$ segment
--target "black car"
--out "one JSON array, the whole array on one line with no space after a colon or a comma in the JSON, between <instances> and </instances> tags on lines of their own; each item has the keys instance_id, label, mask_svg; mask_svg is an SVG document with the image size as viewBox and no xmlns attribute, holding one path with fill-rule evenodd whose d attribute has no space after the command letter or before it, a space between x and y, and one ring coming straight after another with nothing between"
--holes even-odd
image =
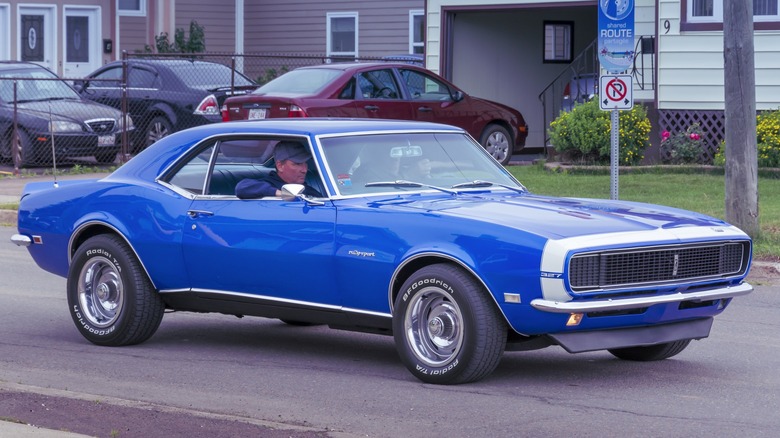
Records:
<instances>
[{"instance_id":1,"label":"black car","mask_svg":"<svg viewBox=\"0 0 780 438\"><path fill-rule=\"evenodd\" d=\"M224 100L229 96L254 90L258 85L245 76L223 64L197 60L175 59L131 59L127 61L127 108L137 127L137 134L133 140L135 150L140 150L171 133L191 127L221 121L220 108ZM105 65L87 76L86 80L75 83L84 98L122 109L122 95L123 61L116 61Z\"/></svg>"},{"instance_id":2,"label":"black car","mask_svg":"<svg viewBox=\"0 0 780 438\"><path fill-rule=\"evenodd\" d=\"M0 160L7 162L16 161L21 166L52 163L56 159L71 157L92 156L100 163L112 163L121 149L122 134L125 124L121 112L113 108L84 99L66 82L49 70L35 63L10 61L0 61ZM132 119L127 119L127 130L133 130Z\"/></svg>"}]
</instances>

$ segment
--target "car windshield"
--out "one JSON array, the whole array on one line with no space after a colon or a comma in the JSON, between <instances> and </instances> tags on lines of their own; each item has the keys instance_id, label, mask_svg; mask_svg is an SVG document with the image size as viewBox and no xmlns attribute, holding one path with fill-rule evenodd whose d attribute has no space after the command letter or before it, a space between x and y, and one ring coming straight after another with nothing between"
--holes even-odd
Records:
<instances>
[{"instance_id":1,"label":"car windshield","mask_svg":"<svg viewBox=\"0 0 780 438\"><path fill-rule=\"evenodd\" d=\"M253 94L267 94L280 93L306 95L314 94L318 92L342 74L340 70L327 69L301 69L291 71L271 81L254 91Z\"/></svg>"},{"instance_id":2,"label":"car windshield","mask_svg":"<svg viewBox=\"0 0 780 438\"><path fill-rule=\"evenodd\" d=\"M200 88L211 89L221 87L229 87L231 83L232 70L227 66L220 64L180 64L180 65L170 65L171 70L184 82L193 87ZM255 85L248 78L235 71L234 82L235 86L246 86Z\"/></svg>"},{"instance_id":3,"label":"car windshield","mask_svg":"<svg viewBox=\"0 0 780 438\"><path fill-rule=\"evenodd\" d=\"M0 72L0 77L5 78L20 78L16 83L16 102L22 102L51 100L72 99L80 100L79 96L73 89L51 72L43 69L30 69L28 70L12 70ZM4 80L0 82L0 99L5 102L14 102L14 91L13 87L14 81Z\"/></svg>"},{"instance_id":4,"label":"car windshield","mask_svg":"<svg viewBox=\"0 0 780 438\"><path fill-rule=\"evenodd\" d=\"M507 170L490 157L477 143L463 133L419 133L379 134L321 138L320 142L334 183L341 195L349 195L406 191L436 190L451 193L470 189L505 188L520 191L524 189Z\"/></svg>"}]
</instances>

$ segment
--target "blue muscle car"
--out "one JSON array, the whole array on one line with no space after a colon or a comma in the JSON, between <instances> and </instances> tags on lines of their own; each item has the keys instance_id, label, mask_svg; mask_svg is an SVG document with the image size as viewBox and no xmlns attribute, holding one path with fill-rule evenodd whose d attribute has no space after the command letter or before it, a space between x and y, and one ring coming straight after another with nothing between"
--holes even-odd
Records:
<instances>
[{"instance_id":1,"label":"blue muscle car","mask_svg":"<svg viewBox=\"0 0 780 438\"><path fill-rule=\"evenodd\" d=\"M668 207L600 199L567 199L533 195L461 128L431 123L380 120L270 119L201 126L166 136L104 179L27 184L21 200L15 244L25 245L40 268L67 278L67 296L71 317L82 335L94 344L115 346L142 343L155 333L166 309L276 318L291 324L326 324L330 327L392 335L402 360L411 373L425 382L447 384L476 381L492 373L505 350L528 350L557 345L572 353L606 349L617 358L643 361L664 359L680 353L692 340L708 337L713 320L735 297L753 291L745 279L751 262L752 242L745 233L719 219ZM240 200L234 194L236 184L244 178L262 179L274 169L273 147L280 141L302 143L311 155L304 184L286 184L276 197ZM322 197L304 195L304 187L313 187Z\"/></svg>"}]
</instances>

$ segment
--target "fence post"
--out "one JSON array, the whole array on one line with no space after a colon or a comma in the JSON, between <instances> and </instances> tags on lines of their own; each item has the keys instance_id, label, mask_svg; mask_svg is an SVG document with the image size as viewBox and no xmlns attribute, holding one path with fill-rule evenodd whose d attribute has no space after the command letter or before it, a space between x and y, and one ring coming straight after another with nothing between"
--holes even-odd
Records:
<instances>
[{"instance_id":1,"label":"fence post","mask_svg":"<svg viewBox=\"0 0 780 438\"><path fill-rule=\"evenodd\" d=\"M120 162L123 164L127 162L129 153L128 148L128 141L129 141L127 128L129 116L128 114L127 95L127 85L128 73L127 69L128 65L127 56L127 50L122 50L122 71L121 94L121 109L123 120L123 126L121 152Z\"/></svg>"},{"instance_id":2,"label":"fence post","mask_svg":"<svg viewBox=\"0 0 780 438\"><path fill-rule=\"evenodd\" d=\"M20 176L21 155L20 151L21 145L19 139L17 116L17 98L18 100L17 91L17 85L18 81L14 79L13 84L13 135L10 147L10 151L14 165L13 175Z\"/></svg>"}]
</instances>

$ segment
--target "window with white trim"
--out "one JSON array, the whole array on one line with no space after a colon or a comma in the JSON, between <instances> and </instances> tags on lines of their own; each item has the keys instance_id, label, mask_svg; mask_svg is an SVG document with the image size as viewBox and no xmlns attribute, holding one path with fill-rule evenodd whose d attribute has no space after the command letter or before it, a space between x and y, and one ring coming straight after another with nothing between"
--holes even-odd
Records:
<instances>
[{"instance_id":1,"label":"window with white trim","mask_svg":"<svg viewBox=\"0 0 780 438\"><path fill-rule=\"evenodd\" d=\"M686 16L689 23L723 23L723 0L687 0ZM754 22L769 21L780 21L779 8L780 0L753 0L753 16Z\"/></svg>"},{"instance_id":2,"label":"window with white trim","mask_svg":"<svg viewBox=\"0 0 780 438\"><path fill-rule=\"evenodd\" d=\"M147 0L117 0L117 7L118 15L127 16L146 16Z\"/></svg>"},{"instance_id":3,"label":"window with white trim","mask_svg":"<svg viewBox=\"0 0 780 438\"><path fill-rule=\"evenodd\" d=\"M423 10L409 10L409 54L424 54L424 31L425 23Z\"/></svg>"},{"instance_id":4,"label":"window with white trim","mask_svg":"<svg viewBox=\"0 0 780 438\"><path fill-rule=\"evenodd\" d=\"M544 21L544 63L557 63L571 62L573 54L572 52L573 22L560 22Z\"/></svg>"},{"instance_id":5,"label":"window with white trim","mask_svg":"<svg viewBox=\"0 0 780 438\"><path fill-rule=\"evenodd\" d=\"M355 59L358 55L358 12L339 12L337 13L327 13L326 37L327 51L327 56L333 58L340 60L350 61Z\"/></svg>"}]
</instances>

